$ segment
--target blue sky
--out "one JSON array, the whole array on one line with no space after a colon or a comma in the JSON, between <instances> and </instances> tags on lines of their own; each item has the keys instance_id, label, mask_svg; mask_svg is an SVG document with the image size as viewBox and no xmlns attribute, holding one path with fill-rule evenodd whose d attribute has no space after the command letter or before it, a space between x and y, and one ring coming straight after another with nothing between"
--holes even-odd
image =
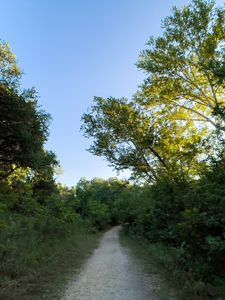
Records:
<instances>
[{"instance_id":1,"label":"blue sky","mask_svg":"<svg viewBox=\"0 0 225 300\"><path fill-rule=\"evenodd\" d=\"M10 44L13 51L16 55L20 66L24 70L23 87L35 86L40 98L39 102L45 110L51 114L53 119L50 128L50 137L45 147L56 152L64 173L58 177L59 181L68 185L74 185L82 176L90 179L94 177L108 178L116 175L102 158L95 157L86 151L91 142L82 137L80 130L82 115L92 103L94 96L130 97L135 91L145 76L135 66L140 52L144 49L150 35L159 35L161 31L161 20L169 14L172 6L181 6L190 2L185 0L65 0L0 0L1 13L0 24L0 38ZM218 0L217 4L222 4L223 0Z\"/></svg>"}]
</instances>

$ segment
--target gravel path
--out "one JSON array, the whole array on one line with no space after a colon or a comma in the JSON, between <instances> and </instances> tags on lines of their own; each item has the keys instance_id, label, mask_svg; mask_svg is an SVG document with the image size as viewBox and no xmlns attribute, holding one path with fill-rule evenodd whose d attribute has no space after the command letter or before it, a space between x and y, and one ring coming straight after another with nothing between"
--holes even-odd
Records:
<instances>
[{"instance_id":1,"label":"gravel path","mask_svg":"<svg viewBox=\"0 0 225 300\"><path fill-rule=\"evenodd\" d=\"M119 245L118 234L121 227L117 226L105 233L100 244L83 268L78 276L69 282L61 299L64 300L143 300L147 299L154 300L160 300L164 299L168 300L172 299L176 299L172 292L169 289L163 297L160 291L165 288L160 276L154 273L150 274L147 274L142 266L130 255L128 250Z\"/></svg>"}]
</instances>

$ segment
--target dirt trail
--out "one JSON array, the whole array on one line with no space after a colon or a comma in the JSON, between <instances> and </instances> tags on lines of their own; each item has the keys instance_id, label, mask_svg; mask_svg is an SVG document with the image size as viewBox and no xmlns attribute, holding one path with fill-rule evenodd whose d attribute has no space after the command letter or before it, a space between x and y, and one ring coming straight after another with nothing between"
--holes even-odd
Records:
<instances>
[{"instance_id":1,"label":"dirt trail","mask_svg":"<svg viewBox=\"0 0 225 300\"><path fill-rule=\"evenodd\" d=\"M127 249L122 247L119 243L118 234L121 228L120 226L117 226L105 233L99 246L84 266L79 275L70 281L67 285L64 293L61 298L63 300L146 300L144 299L158 300L167 299L165 300L176 299L169 288L165 295L160 291L165 288L160 276L154 273L148 275L144 270L144 266L141 266L129 253Z\"/></svg>"}]
</instances>

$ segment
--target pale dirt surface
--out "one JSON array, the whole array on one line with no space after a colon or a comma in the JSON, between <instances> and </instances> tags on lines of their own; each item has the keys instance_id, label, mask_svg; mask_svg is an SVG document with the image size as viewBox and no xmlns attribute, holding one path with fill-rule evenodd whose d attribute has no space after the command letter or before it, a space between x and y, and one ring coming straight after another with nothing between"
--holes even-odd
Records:
<instances>
[{"instance_id":1,"label":"pale dirt surface","mask_svg":"<svg viewBox=\"0 0 225 300\"><path fill-rule=\"evenodd\" d=\"M121 227L117 226L105 233L99 246L92 255L81 270L80 274L71 279L67 284L63 293L60 299L63 300L149 300L175 300L176 298L174 293L165 283L160 276L154 271L151 273L145 271L145 267L136 261L129 252L129 249L122 247L119 242L119 233Z\"/></svg>"}]
</instances>

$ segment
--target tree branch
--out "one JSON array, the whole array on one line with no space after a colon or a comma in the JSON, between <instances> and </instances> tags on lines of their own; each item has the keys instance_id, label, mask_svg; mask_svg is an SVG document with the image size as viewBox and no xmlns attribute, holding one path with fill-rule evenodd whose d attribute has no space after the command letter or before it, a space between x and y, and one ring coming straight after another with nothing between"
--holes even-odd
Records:
<instances>
[{"instance_id":1,"label":"tree branch","mask_svg":"<svg viewBox=\"0 0 225 300\"><path fill-rule=\"evenodd\" d=\"M3 175L0 175L0 181L6 178L10 175L17 169L19 168L19 166L15 166L17 167L13 168L7 173Z\"/></svg>"}]
</instances>

